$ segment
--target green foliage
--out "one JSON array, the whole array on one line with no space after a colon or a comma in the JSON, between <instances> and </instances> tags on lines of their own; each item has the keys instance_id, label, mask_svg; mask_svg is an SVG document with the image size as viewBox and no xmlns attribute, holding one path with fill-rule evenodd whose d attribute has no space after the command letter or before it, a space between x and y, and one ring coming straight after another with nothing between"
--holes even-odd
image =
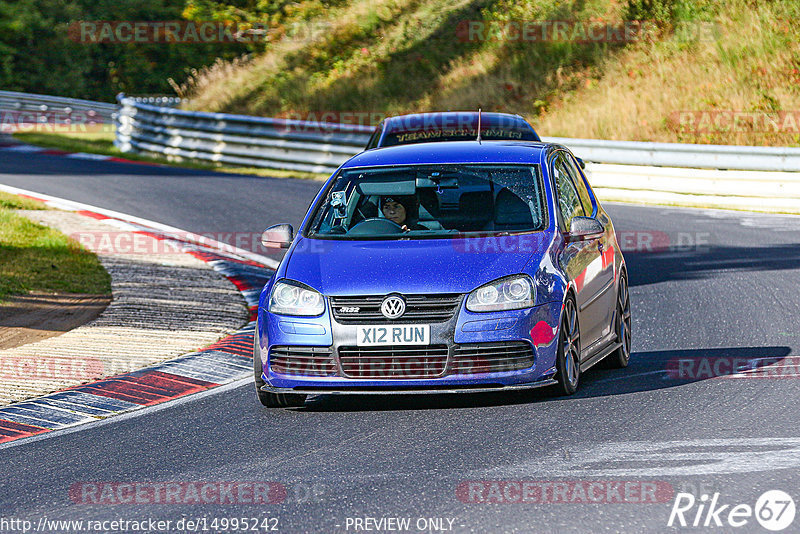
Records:
<instances>
[{"instance_id":1,"label":"green foliage","mask_svg":"<svg viewBox=\"0 0 800 534\"><path fill-rule=\"evenodd\" d=\"M708 20L719 6L719 0L628 0L624 13L624 18L628 20L649 21L654 22L660 26L673 26L678 23L699 20Z\"/></svg>"},{"instance_id":2,"label":"green foliage","mask_svg":"<svg viewBox=\"0 0 800 534\"><path fill-rule=\"evenodd\" d=\"M168 78L184 79L191 69L212 63L217 57L234 58L246 51L243 45L226 43L175 44L153 43L85 43L70 32L70 23L81 21L179 21L186 0L38 0L0 0L0 88L14 90L111 101L118 92L139 93L172 93Z\"/></svg>"},{"instance_id":3,"label":"green foliage","mask_svg":"<svg viewBox=\"0 0 800 534\"><path fill-rule=\"evenodd\" d=\"M309 30L302 23L324 15L332 6L343 4L346 0L226 0L0 0L0 88L108 101L112 101L117 93L148 94L172 93L174 85L170 79L182 82L194 71L214 63L215 59L231 60L249 52L262 52L271 40ZM237 24L237 30L250 30L263 37L251 43L78 43L77 32L70 33L71 25L79 21L176 21L180 20L200 22L213 21Z\"/></svg>"},{"instance_id":4,"label":"green foliage","mask_svg":"<svg viewBox=\"0 0 800 534\"><path fill-rule=\"evenodd\" d=\"M298 20L307 20L312 17L324 14L325 10L335 6L343 4L346 0L307 0L303 1L287 0L230 0L226 3L213 0L186 0L186 6L182 14L187 20L206 21L210 20L257 23L274 27L286 22Z\"/></svg>"},{"instance_id":5,"label":"green foliage","mask_svg":"<svg viewBox=\"0 0 800 534\"><path fill-rule=\"evenodd\" d=\"M569 70L593 68L625 44L617 43L556 40L509 39L502 34L507 24L522 21L580 21L585 23L607 17L608 2L603 0L555 2L548 0L477 0L454 2L446 0L405 0L368 4L353 2L335 22L330 31L301 47L277 54L270 70L253 70L253 83L204 93L202 89L224 87L226 82L225 76L218 76L216 83L209 83L211 76L207 77L198 92L187 91L190 96L202 95L203 101L190 103L198 108L271 115L302 110L362 110L394 113L408 111L417 99L424 100L428 106L442 95L458 95L446 109L516 110L533 102L538 114L545 111L552 92L577 85L585 80L569 76ZM472 79L448 74L462 68L467 71L478 65L485 72ZM468 33L467 27L478 28L475 34Z\"/></svg>"},{"instance_id":6,"label":"green foliage","mask_svg":"<svg viewBox=\"0 0 800 534\"><path fill-rule=\"evenodd\" d=\"M654 21L661 24L673 23L676 9L677 0L628 0L625 12L625 20L650 21Z\"/></svg>"}]
</instances>

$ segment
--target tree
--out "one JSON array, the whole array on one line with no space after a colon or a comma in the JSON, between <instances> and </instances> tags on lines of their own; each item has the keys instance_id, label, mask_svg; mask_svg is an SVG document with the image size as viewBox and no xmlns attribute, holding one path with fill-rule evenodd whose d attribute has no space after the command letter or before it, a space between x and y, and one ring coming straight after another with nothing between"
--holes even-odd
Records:
<instances>
[{"instance_id":1,"label":"tree","mask_svg":"<svg viewBox=\"0 0 800 534\"><path fill-rule=\"evenodd\" d=\"M82 21L179 21L186 6L184 0L63 0L0 0L0 88L73 97L112 101L118 92L137 93L172 93L168 78L183 79L191 69L211 64L218 56L229 60L246 52L244 45L227 43L85 43L70 32L70 25Z\"/></svg>"}]
</instances>

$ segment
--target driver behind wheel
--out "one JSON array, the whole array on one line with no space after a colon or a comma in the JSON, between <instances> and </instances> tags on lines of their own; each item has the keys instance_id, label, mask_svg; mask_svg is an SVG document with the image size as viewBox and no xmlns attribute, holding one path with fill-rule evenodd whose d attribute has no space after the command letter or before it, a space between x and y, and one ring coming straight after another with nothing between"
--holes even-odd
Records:
<instances>
[{"instance_id":1,"label":"driver behind wheel","mask_svg":"<svg viewBox=\"0 0 800 534\"><path fill-rule=\"evenodd\" d=\"M417 211L418 203L416 196L389 196L381 198L381 211L385 218L399 225L404 231L417 230L425 230L428 229L421 225L414 219L414 215Z\"/></svg>"}]
</instances>

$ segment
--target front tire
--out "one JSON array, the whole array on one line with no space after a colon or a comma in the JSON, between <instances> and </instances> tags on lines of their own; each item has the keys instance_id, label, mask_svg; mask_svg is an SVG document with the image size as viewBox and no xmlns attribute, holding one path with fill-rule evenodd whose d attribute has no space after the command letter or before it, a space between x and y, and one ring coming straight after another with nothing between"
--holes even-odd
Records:
<instances>
[{"instance_id":1,"label":"front tire","mask_svg":"<svg viewBox=\"0 0 800 534\"><path fill-rule=\"evenodd\" d=\"M559 335L559 341L556 360L558 388L559 393L563 395L572 395L577 391L580 380L580 336L577 309L573 296L568 296L565 302Z\"/></svg>"},{"instance_id":2,"label":"front tire","mask_svg":"<svg viewBox=\"0 0 800 534\"><path fill-rule=\"evenodd\" d=\"M262 378L262 364L260 356L259 345L258 325L256 325L256 331L254 335L254 344L253 355L255 388L258 399L263 406L271 408L290 407L302 407L306 399L306 395L298 394L278 394L260 390L266 384Z\"/></svg>"},{"instance_id":3,"label":"front tire","mask_svg":"<svg viewBox=\"0 0 800 534\"><path fill-rule=\"evenodd\" d=\"M617 306L615 316L615 331L617 335L617 341L621 346L611 353L606 359L608 367L615 368L626 368L629 362L631 347L631 310L627 277L624 271L620 277L617 299Z\"/></svg>"}]
</instances>

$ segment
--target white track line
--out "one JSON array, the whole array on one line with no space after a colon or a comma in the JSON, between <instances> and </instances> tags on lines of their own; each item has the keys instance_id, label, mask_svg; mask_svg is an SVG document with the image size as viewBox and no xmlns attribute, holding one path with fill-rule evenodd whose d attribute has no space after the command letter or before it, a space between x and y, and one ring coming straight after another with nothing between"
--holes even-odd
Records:
<instances>
[{"instance_id":1,"label":"white track line","mask_svg":"<svg viewBox=\"0 0 800 534\"><path fill-rule=\"evenodd\" d=\"M16 446L86 430L146 415L165 409L195 401L213 395L229 391L253 382L253 377L245 377L223 385L200 392L187 395L168 401L151 406L145 406L117 415L113 415L97 421L79 424L74 426L58 429L0 444L0 450ZM253 402L255 402L255 393Z\"/></svg>"}]
</instances>

